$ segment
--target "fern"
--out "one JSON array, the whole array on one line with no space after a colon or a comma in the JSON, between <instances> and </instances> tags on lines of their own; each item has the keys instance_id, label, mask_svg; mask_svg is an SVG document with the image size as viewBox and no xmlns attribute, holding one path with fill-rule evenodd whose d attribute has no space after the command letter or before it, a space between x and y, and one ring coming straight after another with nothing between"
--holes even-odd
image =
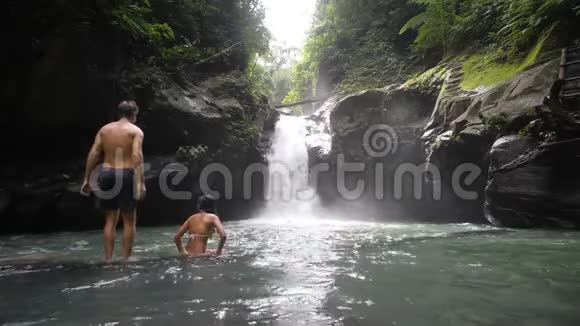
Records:
<instances>
[{"instance_id":1,"label":"fern","mask_svg":"<svg viewBox=\"0 0 580 326\"><path fill-rule=\"evenodd\" d=\"M538 36L555 29L566 11L580 15L580 7L575 0L463 0L459 1L447 0L408 0L424 7L424 12L408 21L401 29L401 34L410 29L416 29L418 33L414 45L415 50L424 53L435 48L443 49L448 54L464 52L470 42L477 47L486 47L492 52L503 53L510 60L515 61L521 59L533 47Z\"/></svg>"},{"instance_id":2,"label":"fern","mask_svg":"<svg viewBox=\"0 0 580 326\"><path fill-rule=\"evenodd\" d=\"M145 18L151 11L151 4L149 0L141 0L140 2L134 3L130 1L120 1L116 8L111 10L112 22L118 25L135 39L147 39L158 45L164 40L174 39L175 35L171 27L166 23L161 24L151 23Z\"/></svg>"},{"instance_id":3,"label":"fern","mask_svg":"<svg viewBox=\"0 0 580 326\"><path fill-rule=\"evenodd\" d=\"M401 29L399 33L401 35L411 29L416 29L425 23L427 19L427 14L425 13L421 13L414 17L409 20Z\"/></svg>"}]
</instances>

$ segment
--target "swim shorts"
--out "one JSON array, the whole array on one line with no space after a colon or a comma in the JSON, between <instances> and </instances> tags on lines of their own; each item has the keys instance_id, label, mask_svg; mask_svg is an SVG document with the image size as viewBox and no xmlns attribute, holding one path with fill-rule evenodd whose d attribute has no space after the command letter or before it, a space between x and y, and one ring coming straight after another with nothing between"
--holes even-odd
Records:
<instances>
[{"instance_id":1,"label":"swim shorts","mask_svg":"<svg viewBox=\"0 0 580 326\"><path fill-rule=\"evenodd\" d=\"M136 207L137 201L135 197L135 183L134 176L135 174L133 169L123 169L103 168L100 173L98 179L99 190L95 192L99 202L100 207L107 210L120 209L132 209Z\"/></svg>"}]
</instances>

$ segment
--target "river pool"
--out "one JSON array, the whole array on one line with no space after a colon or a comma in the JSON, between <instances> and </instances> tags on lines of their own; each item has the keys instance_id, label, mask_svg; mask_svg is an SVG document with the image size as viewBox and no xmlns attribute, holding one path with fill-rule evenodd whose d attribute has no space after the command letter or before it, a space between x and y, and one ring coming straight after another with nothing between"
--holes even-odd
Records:
<instances>
[{"instance_id":1,"label":"river pool","mask_svg":"<svg viewBox=\"0 0 580 326\"><path fill-rule=\"evenodd\" d=\"M0 238L0 324L11 325L356 325L580 325L580 233L556 231L517 231L465 224L459 225L384 224L310 219L306 220L252 220L225 224L229 235L226 254L222 258L189 260L177 257L172 238L175 228L139 228L134 262L107 266L101 263L101 232L11 236Z\"/></svg>"}]
</instances>

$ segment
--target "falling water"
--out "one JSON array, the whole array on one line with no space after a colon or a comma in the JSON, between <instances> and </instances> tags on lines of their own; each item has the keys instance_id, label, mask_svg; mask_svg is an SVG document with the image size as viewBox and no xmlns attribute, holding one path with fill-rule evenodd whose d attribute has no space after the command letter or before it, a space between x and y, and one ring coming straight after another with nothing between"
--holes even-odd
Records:
<instances>
[{"instance_id":1,"label":"falling water","mask_svg":"<svg viewBox=\"0 0 580 326\"><path fill-rule=\"evenodd\" d=\"M306 143L306 137L307 133L305 119L302 117L282 116L277 124L271 151L267 157L269 169L268 184L266 188L266 194L267 204L263 215L270 217L287 217L299 215L310 215L319 202L315 190L310 186L309 181L308 153Z\"/></svg>"}]
</instances>

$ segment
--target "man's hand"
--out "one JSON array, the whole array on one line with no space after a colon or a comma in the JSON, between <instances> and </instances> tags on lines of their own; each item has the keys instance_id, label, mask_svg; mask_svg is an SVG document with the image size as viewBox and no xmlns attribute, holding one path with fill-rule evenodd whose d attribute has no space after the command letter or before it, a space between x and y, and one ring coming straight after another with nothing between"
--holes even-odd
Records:
<instances>
[{"instance_id":1,"label":"man's hand","mask_svg":"<svg viewBox=\"0 0 580 326\"><path fill-rule=\"evenodd\" d=\"M88 179L84 179L83 183L80 190L81 195L89 197L92 191L92 189L91 187Z\"/></svg>"},{"instance_id":2,"label":"man's hand","mask_svg":"<svg viewBox=\"0 0 580 326\"><path fill-rule=\"evenodd\" d=\"M139 201L145 200L144 199L146 195L146 188L144 183L140 183L137 187L137 192L136 199Z\"/></svg>"},{"instance_id":3,"label":"man's hand","mask_svg":"<svg viewBox=\"0 0 580 326\"><path fill-rule=\"evenodd\" d=\"M97 134L94 142L88 155L87 160L83 183L81 187L81 194L84 196L90 196L92 190L89 182L90 178L96 167L99 160L100 160L103 153L103 146L101 136L101 130Z\"/></svg>"}]
</instances>

